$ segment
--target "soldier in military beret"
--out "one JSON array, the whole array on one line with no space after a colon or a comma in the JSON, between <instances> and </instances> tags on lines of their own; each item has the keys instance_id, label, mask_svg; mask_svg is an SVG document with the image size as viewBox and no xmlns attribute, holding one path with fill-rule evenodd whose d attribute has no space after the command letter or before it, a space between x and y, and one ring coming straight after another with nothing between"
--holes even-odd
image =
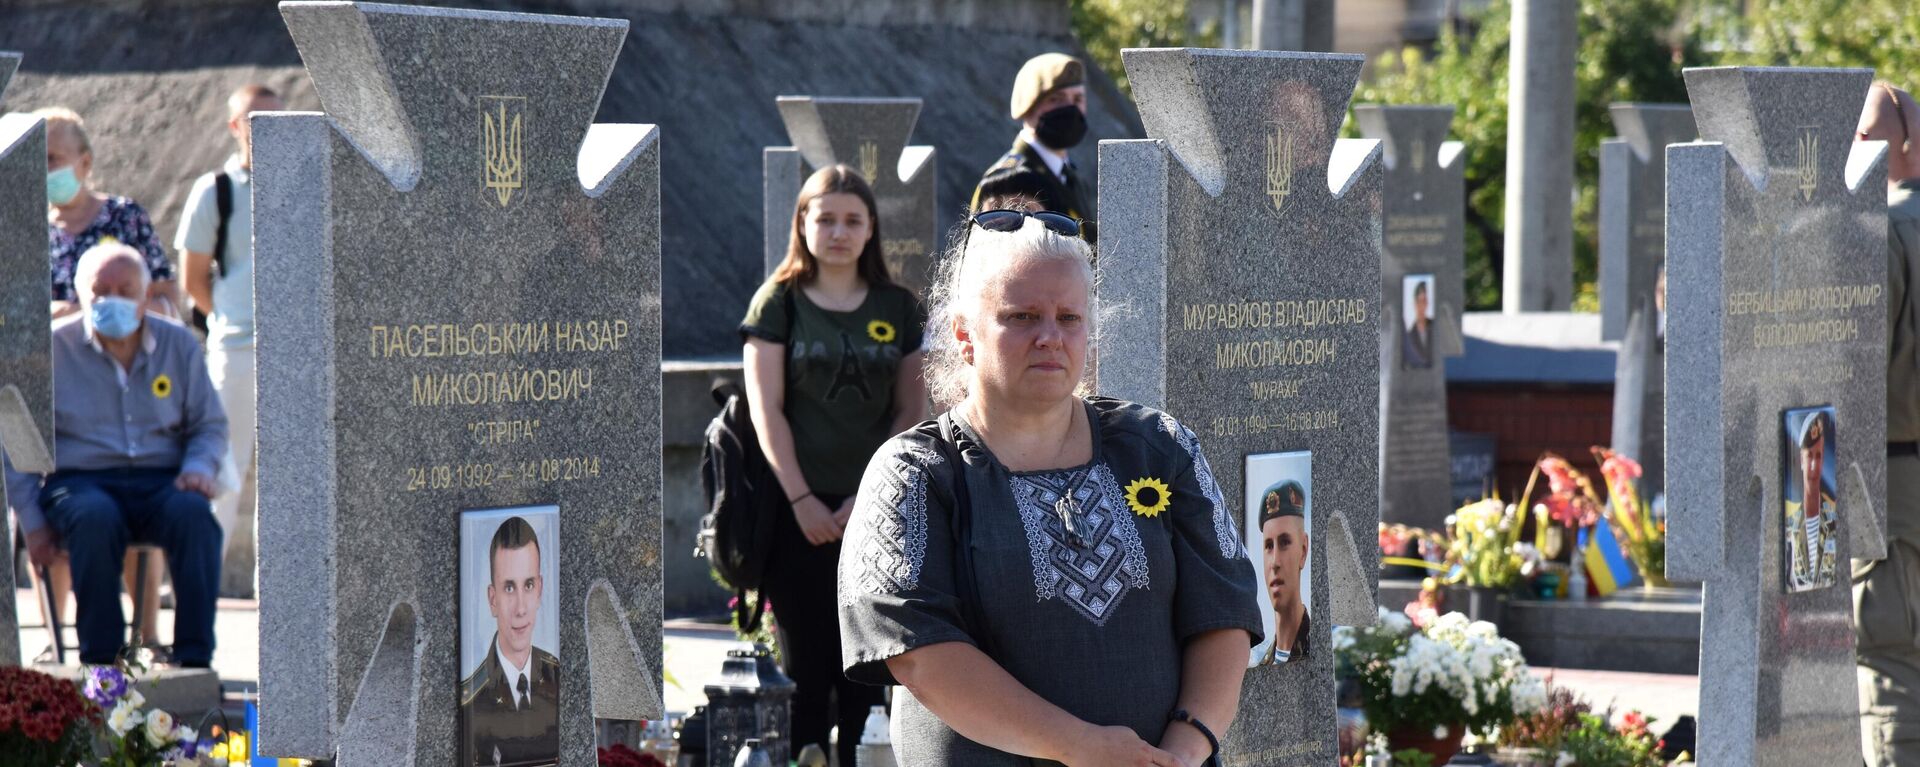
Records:
<instances>
[{"instance_id":1,"label":"soldier in military beret","mask_svg":"<svg viewBox=\"0 0 1920 767\"><path fill-rule=\"evenodd\" d=\"M555 656L531 644L545 584L541 574L541 547L532 526L517 515L502 522L489 545L490 571L487 591L489 610L496 620L497 630L486 657L461 684L462 767L532 767L557 764L559 752L558 721L559 669Z\"/></svg>"},{"instance_id":2,"label":"soldier in military beret","mask_svg":"<svg viewBox=\"0 0 1920 767\"><path fill-rule=\"evenodd\" d=\"M1083 235L1091 243L1094 239L1090 207L1094 190L1082 187L1067 151L1083 141L1087 133L1085 67L1079 59L1060 53L1046 53L1028 60L1017 74L1010 104L1010 117L1023 125L1009 152L988 169L977 187L971 203L972 212L980 213L983 200L1019 196L1036 199L1043 210L1061 213L1083 221Z\"/></svg>"},{"instance_id":3,"label":"soldier in military beret","mask_svg":"<svg viewBox=\"0 0 1920 767\"><path fill-rule=\"evenodd\" d=\"M1298 481L1286 480L1269 487L1263 494L1259 518L1261 534L1263 562L1261 573L1275 614L1272 650L1257 665L1279 665L1304 656L1309 651L1310 619L1301 590L1301 574L1307 561L1309 543L1305 528L1306 489Z\"/></svg>"}]
</instances>

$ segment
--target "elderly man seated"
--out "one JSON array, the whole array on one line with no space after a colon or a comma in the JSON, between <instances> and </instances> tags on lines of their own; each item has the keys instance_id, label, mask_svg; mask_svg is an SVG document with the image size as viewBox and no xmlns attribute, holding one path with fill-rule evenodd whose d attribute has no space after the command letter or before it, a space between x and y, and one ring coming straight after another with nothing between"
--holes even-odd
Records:
<instances>
[{"instance_id":1,"label":"elderly man seated","mask_svg":"<svg viewBox=\"0 0 1920 767\"><path fill-rule=\"evenodd\" d=\"M52 329L52 364L55 388L55 473L45 477L6 470L7 499L25 532L29 557L36 566L48 566L64 546L73 572L81 661L92 665L114 662L126 632L119 599L122 561L130 541L163 547L170 567L176 603L174 658L184 666L207 667L214 648L214 617L223 537L211 509L216 467L227 446L227 424L196 339L184 326L141 310L150 277L139 252L111 241L87 250L76 267L75 284L84 311L56 321Z\"/></svg>"}]
</instances>

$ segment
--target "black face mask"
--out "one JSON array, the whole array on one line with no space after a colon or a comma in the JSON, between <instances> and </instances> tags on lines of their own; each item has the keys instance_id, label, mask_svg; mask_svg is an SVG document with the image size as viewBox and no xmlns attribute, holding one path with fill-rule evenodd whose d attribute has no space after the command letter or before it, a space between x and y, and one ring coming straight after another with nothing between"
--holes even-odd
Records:
<instances>
[{"instance_id":1,"label":"black face mask","mask_svg":"<svg viewBox=\"0 0 1920 767\"><path fill-rule=\"evenodd\" d=\"M1051 110L1041 115L1035 130L1035 137L1044 145L1055 150L1065 150L1078 145L1085 137L1088 130L1088 126L1085 116L1077 106L1065 105Z\"/></svg>"}]
</instances>

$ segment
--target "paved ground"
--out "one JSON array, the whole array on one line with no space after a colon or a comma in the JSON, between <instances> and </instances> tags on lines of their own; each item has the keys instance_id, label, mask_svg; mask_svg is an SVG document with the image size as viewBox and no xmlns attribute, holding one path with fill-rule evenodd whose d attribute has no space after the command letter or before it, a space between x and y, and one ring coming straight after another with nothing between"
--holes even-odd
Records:
<instances>
[{"instance_id":1,"label":"paved ground","mask_svg":"<svg viewBox=\"0 0 1920 767\"><path fill-rule=\"evenodd\" d=\"M1600 709L1612 707L1619 713L1634 708L1657 718L1656 731L1664 731L1679 715L1697 713L1699 695L1697 676L1592 671L1572 669L1534 669L1539 675L1578 692ZM715 675L728 650L737 646L728 627L689 621L668 621L665 633L665 668L670 677L664 691L668 710L685 713L706 700L700 688ZM253 601L221 600L216 627L221 642L214 661L231 701L254 691L258 679L257 606ZM48 635L39 620L32 591L22 590L16 594L22 620L21 647L30 657L48 645ZM171 636L172 611L162 610L160 624L162 638Z\"/></svg>"}]
</instances>

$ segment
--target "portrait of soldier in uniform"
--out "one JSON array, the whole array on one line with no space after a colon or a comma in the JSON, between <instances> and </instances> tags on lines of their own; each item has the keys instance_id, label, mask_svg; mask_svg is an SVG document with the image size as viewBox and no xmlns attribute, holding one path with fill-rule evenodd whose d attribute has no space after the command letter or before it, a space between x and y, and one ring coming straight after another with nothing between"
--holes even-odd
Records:
<instances>
[{"instance_id":1,"label":"portrait of soldier in uniform","mask_svg":"<svg viewBox=\"0 0 1920 767\"><path fill-rule=\"evenodd\" d=\"M1433 309L1431 288L1435 278L1431 275L1409 275L1403 281L1404 292L1401 344L1401 369L1424 369L1432 367L1433 361L1432 323Z\"/></svg>"},{"instance_id":2,"label":"portrait of soldier in uniform","mask_svg":"<svg viewBox=\"0 0 1920 767\"><path fill-rule=\"evenodd\" d=\"M559 752L558 726L559 666L554 654L534 644L545 590L553 586L543 572L543 561L547 555L532 523L516 514L498 523L486 548L485 603L493 624L492 638L481 659L460 684L461 767L528 767L557 764ZM483 620L467 625L485 625Z\"/></svg>"},{"instance_id":3,"label":"portrait of soldier in uniform","mask_svg":"<svg viewBox=\"0 0 1920 767\"><path fill-rule=\"evenodd\" d=\"M1787 558L1787 586L1790 593L1831 587L1836 582L1837 550L1837 507L1833 474L1830 469L1835 463L1835 440L1832 407L1788 411L1785 423L1789 447L1784 488L1784 551Z\"/></svg>"},{"instance_id":4,"label":"portrait of soldier in uniform","mask_svg":"<svg viewBox=\"0 0 1920 767\"><path fill-rule=\"evenodd\" d=\"M1312 594L1308 587L1310 542L1309 505L1311 459L1308 452L1248 456L1246 481L1249 488L1264 488L1248 497L1247 546L1256 566L1256 576L1267 614L1263 618L1267 639L1253 649L1249 659L1252 667L1282 665L1309 655L1311 624L1308 606Z\"/></svg>"}]
</instances>

